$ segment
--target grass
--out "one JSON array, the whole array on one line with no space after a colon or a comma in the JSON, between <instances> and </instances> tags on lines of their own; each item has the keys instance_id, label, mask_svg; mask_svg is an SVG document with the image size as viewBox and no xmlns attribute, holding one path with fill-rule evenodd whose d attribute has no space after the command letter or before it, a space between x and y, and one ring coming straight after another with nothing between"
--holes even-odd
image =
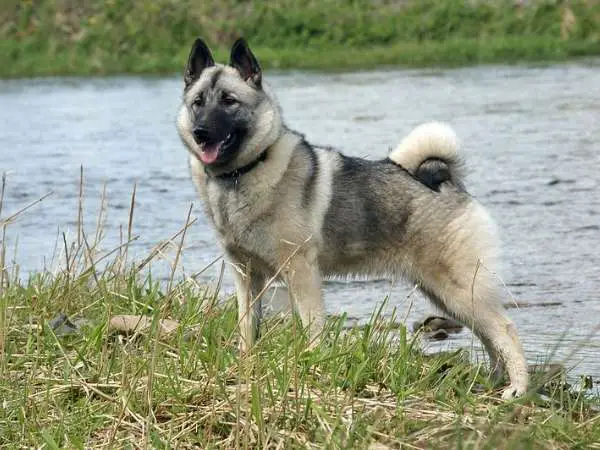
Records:
<instances>
[{"instance_id":1,"label":"grass","mask_svg":"<svg viewBox=\"0 0 600 450\"><path fill-rule=\"evenodd\" d=\"M74 0L5 0L0 6L0 77L60 75L100 75L118 73L163 73L182 72L191 43L198 36L204 36L223 62L235 37L242 35L249 39L264 67L330 70L364 69L380 66L451 66L487 63L534 61L552 61L600 54L600 3L596 0L536 0L517 8L514 0L482 1L450 0L384 0L380 1L314 0L279 0L271 2L224 0L191 1L158 0L153 2L110 0L103 2L82 2Z\"/></svg>"},{"instance_id":2,"label":"grass","mask_svg":"<svg viewBox=\"0 0 600 450\"><path fill-rule=\"evenodd\" d=\"M343 317L330 317L323 340L315 350L307 350L306 337L295 318L269 317L262 337L251 353L242 356L237 350L237 314L234 299L220 297L219 292L198 284L193 276L182 278L176 275L187 229L194 222L190 215L182 221L182 228L139 261L128 260L128 244L137 238L131 233L136 201L134 188L129 217L121 246L107 251L101 251L105 207L99 207L96 230L85 230L81 195L76 230L71 242L62 234L62 270L33 274L26 282L19 280L5 244L10 225L38 201L10 215L2 211L5 177L0 190L0 357L0 446L8 448L425 448L600 448L600 397L585 390L569 390L559 374L535 373L533 393L510 404L499 400L499 387L491 384L482 365L472 365L466 351L427 356L419 350L418 336L409 336L405 327L375 311L367 326L347 328ZM129 334L115 333L107 324L120 313L149 316L150 328ZM164 282L155 281L147 268L158 255L170 254L171 278ZM76 332L67 333L50 320L63 312ZM174 333L164 335L159 332L162 319L174 319L180 324Z\"/></svg>"}]
</instances>

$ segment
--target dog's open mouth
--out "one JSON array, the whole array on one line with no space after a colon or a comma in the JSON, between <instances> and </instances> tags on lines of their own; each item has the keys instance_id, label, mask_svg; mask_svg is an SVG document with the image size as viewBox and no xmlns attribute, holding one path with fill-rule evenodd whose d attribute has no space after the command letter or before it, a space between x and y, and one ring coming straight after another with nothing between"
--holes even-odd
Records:
<instances>
[{"instance_id":1,"label":"dog's open mouth","mask_svg":"<svg viewBox=\"0 0 600 450\"><path fill-rule=\"evenodd\" d=\"M212 164L217 161L221 153L234 143L236 136L234 132L230 132L223 141L215 142L204 142L200 144L201 151L199 157L202 163L207 164Z\"/></svg>"}]
</instances>

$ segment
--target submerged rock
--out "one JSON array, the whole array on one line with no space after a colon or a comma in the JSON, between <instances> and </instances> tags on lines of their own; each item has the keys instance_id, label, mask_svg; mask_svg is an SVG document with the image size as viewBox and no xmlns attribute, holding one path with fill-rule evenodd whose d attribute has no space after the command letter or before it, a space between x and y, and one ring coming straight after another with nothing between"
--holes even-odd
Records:
<instances>
[{"instance_id":1,"label":"submerged rock","mask_svg":"<svg viewBox=\"0 0 600 450\"><path fill-rule=\"evenodd\" d=\"M413 323L413 332L422 331L428 333L435 332L441 330L445 331L449 333L457 333L461 331L464 327L461 323L452 319L439 316L429 316L424 319Z\"/></svg>"},{"instance_id":2,"label":"submerged rock","mask_svg":"<svg viewBox=\"0 0 600 450\"><path fill-rule=\"evenodd\" d=\"M434 340L444 340L448 338L450 333L455 334L460 332L464 327L461 323L449 318L438 316L429 316L424 319L413 323L413 333L422 332L425 339Z\"/></svg>"},{"instance_id":3,"label":"submerged rock","mask_svg":"<svg viewBox=\"0 0 600 450\"><path fill-rule=\"evenodd\" d=\"M428 339L435 340L443 340L448 339L449 335L447 331L443 329L439 329L438 331L432 332L427 333L426 336Z\"/></svg>"}]
</instances>

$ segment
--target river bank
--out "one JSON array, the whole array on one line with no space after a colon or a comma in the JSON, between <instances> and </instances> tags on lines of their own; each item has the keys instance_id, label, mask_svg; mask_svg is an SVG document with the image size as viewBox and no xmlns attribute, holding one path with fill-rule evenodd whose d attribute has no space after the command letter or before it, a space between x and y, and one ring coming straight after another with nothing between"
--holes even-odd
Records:
<instances>
[{"instance_id":1,"label":"river bank","mask_svg":"<svg viewBox=\"0 0 600 450\"><path fill-rule=\"evenodd\" d=\"M218 292L199 285L194 279L159 283L140 273L160 252L154 252L142 261L128 261L127 244L109 252L99 251L97 238L85 234L81 226L75 241L65 242L67 267L59 273L38 272L24 283L0 269L0 437L1 446L64 448L362 448L595 448L600 440L600 403L590 376L579 387L567 386L563 369L550 366L533 367L532 392L509 404L500 400L498 387L489 381L485 364L470 364L466 349L427 357L419 349L419 335L409 335L405 327L383 317L377 308L365 326L348 328L343 317L332 317L327 323L322 343L307 351L307 339L295 320L275 316L267 320L256 348L242 356L237 351L237 308L234 299L223 300ZM170 239L179 255L184 245L185 227ZM6 247L1 247L0 263L7 261Z\"/></svg>"}]
</instances>

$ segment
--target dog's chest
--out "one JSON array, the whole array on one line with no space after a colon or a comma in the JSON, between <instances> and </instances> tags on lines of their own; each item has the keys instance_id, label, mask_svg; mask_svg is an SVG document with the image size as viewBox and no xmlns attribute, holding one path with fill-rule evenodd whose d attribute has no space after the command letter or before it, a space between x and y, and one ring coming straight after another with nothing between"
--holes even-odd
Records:
<instances>
[{"instance_id":1,"label":"dog's chest","mask_svg":"<svg viewBox=\"0 0 600 450\"><path fill-rule=\"evenodd\" d=\"M209 183L206 198L212 221L221 239L223 245L227 248L238 248L253 252L264 244L265 234L263 228L263 210L260 199L243 190L225 189L217 184Z\"/></svg>"}]
</instances>

